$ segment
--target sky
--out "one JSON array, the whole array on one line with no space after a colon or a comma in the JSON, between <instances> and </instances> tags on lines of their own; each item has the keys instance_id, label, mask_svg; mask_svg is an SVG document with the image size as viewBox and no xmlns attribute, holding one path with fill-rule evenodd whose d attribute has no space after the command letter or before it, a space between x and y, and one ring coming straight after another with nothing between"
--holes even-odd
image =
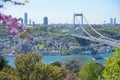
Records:
<instances>
[{"instance_id":1,"label":"sky","mask_svg":"<svg viewBox=\"0 0 120 80\"><path fill-rule=\"evenodd\" d=\"M0 8L0 12L5 14L7 15L11 15L18 18L20 17L24 17L24 13L27 12L28 14L29 19L36 22L38 25L39 23L41 24L43 23L43 19L46 15L48 18L48 20L49 24L54 23L71 23L72 25L73 21L73 17L74 13L81 13L86 17L87 21L91 24L99 24L110 23L110 18L116 18L116 22L119 23L120 23L120 0L30 0L28 1L30 2L23 6L15 6L10 3L6 3L4 4L5 8L1 9ZM23 2L23 0L15 0L18 1ZM1 1L0 4L3 4Z\"/></svg>"}]
</instances>

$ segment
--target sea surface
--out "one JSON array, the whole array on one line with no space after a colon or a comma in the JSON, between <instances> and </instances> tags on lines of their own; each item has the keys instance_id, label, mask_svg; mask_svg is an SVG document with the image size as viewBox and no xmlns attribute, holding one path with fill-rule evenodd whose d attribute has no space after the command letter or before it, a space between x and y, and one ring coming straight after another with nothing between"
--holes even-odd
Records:
<instances>
[{"instance_id":1,"label":"sea surface","mask_svg":"<svg viewBox=\"0 0 120 80\"><path fill-rule=\"evenodd\" d=\"M46 64L49 64L57 61L60 62L64 62L68 59L73 58L73 59L77 58L80 59L78 58L83 59L87 61L92 60L95 62L102 63L100 64L105 64L105 60L110 56L113 54L111 53L107 53L103 54L97 54L103 58L104 59L94 60L92 59L92 55L81 55L83 54L75 55L64 55L50 56L42 56L42 62ZM16 66L14 64L14 60L15 56L4 56L6 60L7 60L9 65L12 66Z\"/></svg>"}]
</instances>

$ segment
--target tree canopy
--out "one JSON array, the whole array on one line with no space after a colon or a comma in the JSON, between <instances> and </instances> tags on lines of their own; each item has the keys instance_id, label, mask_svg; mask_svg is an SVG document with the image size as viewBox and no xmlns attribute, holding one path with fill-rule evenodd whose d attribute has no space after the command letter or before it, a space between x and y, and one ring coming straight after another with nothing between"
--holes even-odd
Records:
<instances>
[{"instance_id":1,"label":"tree canopy","mask_svg":"<svg viewBox=\"0 0 120 80\"><path fill-rule=\"evenodd\" d=\"M66 76L68 73L68 72L64 67L56 66L50 64L46 64L42 63L41 58L42 60L42 56L39 54L29 53L25 55L20 55L15 57L15 67L4 67L2 71L1 73L0 71L0 80L3 80L7 78L7 79L14 80L64 80ZM5 75L7 76L4 76Z\"/></svg>"},{"instance_id":2,"label":"tree canopy","mask_svg":"<svg viewBox=\"0 0 120 80\"><path fill-rule=\"evenodd\" d=\"M79 76L80 80L98 80L99 76L100 76L101 78L102 74L104 68L103 65L102 65L98 63L92 62L87 63L86 65L82 66L81 70L80 68Z\"/></svg>"},{"instance_id":3,"label":"tree canopy","mask_svg":"<svg viewBox=\"0 0 120 80\"><path fill-rule=\"evenodd\" d=\"M7 67L7 60L4 60L6 59L2 56L0 56L0 72L6 65Z\"/></svg>"},{"instance_id":4,"label":"tree canopy","mask_svg":"<svg viewBox=\"0 0 120 80\"><path fill-rule=\"evenodd\" d=\"M114 52L113 56L109 57L107 61L106 60L105 68L103 72L103 76L105 80L119 80L120 78L120 48L116 48L115 52Z\"/></svg>"}]
</instances>

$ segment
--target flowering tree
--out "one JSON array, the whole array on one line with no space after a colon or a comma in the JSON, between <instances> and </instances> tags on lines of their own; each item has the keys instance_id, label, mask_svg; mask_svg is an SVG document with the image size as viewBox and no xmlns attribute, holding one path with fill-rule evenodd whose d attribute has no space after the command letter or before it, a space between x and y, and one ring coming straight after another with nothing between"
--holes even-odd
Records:
<instances>
[{"instance_id":1,"label":"flowering tree","mask_svg":"<svg viewBox=\"0 0 120 80\"><path fill-rule=\"evenodd\" d=\"M22 29L23 32L21 33L23 33L20 38L26 39L24 38L29 38L29 40L33 40L33 37L29 35L28 36L27 27L18 23L18 21L21 19L14 18L11 16L10 16L0 13L0 21L3 25L8 26L8 33L13 35L17 35L19 33L19 29ZM9 0L2 0L3 3L9 2L13 4L14 5L25 5L25 3L28 3L28 0L24 0L24 2L20 2ZM3 5L0 5L0 8L3 8L4 7L4 3Z\"/></svg>"},{"instance_id":2,"label":"flowering tree","mask_svg":"<svg viewBox=\"0 0 120 80\"><path fill-rule=\"evenodd\" d=\"M32 30L29 30L26 26L19 23L17 22L22 19L19 18L19 19L12 17L12 16L1 13L0 14L0 22L3 26L4 24L4 27L7 27L8 31L7 31L9 35L13 35L13 39L12 39L13 41L16 35L17 37L22 39L22 40L27 38L28 40L33 41L34 37L30 35L30 34ZM8 2L14 5L19 5L17 6L24 5L26 4L24 3L28 3L28 0L24 0L24 2L20 2L11 0L2 0L2 4L3 3L1 6L0 4L0 9L6 7L3 5ZM18 45L19 42L17 42L17 45L20 46L20 44ZM21 39L17 40L17 41L21 41L19 40ZM11 41L11 42L15 43L12 41Z\"/></svg>"},{"instance_id":3,"label":"flowering tree","mask_svg":"<svg viewBox=\"0 0 120 80\"><path fill-rule=\"evenodd\" d=\"M15 35L19 33L18 30L20 27L25 33L27 29L26 26L21 25L18 23L18 19L16 18L11 17L13 16L8 16L4 14L0 13L0 21L1 21L3 25L8 26L8 33ZM15 5L25 5L25 3L18 2L10 0L1 0L4 2L2 3L10 2ZM3 5L0 5L0 8L3 8L4 7L4 3ZM28 2L28 0L24 0L24 2Z\"/></svg>"},{"instance_id":4,"label":"flowering tree","mask_svg":"<svg viewBox=\"0 0 120 80\"><path fill-rule=\"evenodd\" d=\"M25 33L27 28L25 26L21 25L16 21L19 21L15 18L10 17L12 16L8 16L4 14L0 14L0 21L1 21L3 25L8 26L8 32L11 34L15 35L19 33L18 30L20 27Z\"/></svg>"}]
</instances>

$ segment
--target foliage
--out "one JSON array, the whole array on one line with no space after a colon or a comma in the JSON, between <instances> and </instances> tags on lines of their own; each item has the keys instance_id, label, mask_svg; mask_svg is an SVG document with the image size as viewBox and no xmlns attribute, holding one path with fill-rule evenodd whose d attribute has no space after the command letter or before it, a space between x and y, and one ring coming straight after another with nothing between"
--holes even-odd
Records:
<instances>
[{"instance_id":1,"label":"foliage","mask_svg":"<svg viewBox=\"0 0 120 80\"><path fill-rule=\"evenodd\" d=\"M98 27L94 28L102 34L110 38L119 39L120 39L120 26L118 25L119 26L115 25L117 26L112 26Z\"/></svg>"},{"instance_id":2,"label":"foliage","mask_svg":"<svg viewBox=\"0 0 120 80\"><path fill-rule=\"evenodd\" d=\"M61 41L65 43L70 42L76 42L74 38L75 37L73 37L70 35L63 35L61 39Z\"/></svg>"},{"instance_id":3,"label":"foliage","mask_svg":"<svg viewBox=\"0 0 120 80\"><path fill-rule=\"evenodd\" d=\"M68 73L68 74L65 79L66 80L78 80L78 78L76 74L77 73Z\"/></svg>"},{"instance_id":4,"label":"foliage","mask_svg":"<svg viewBox=\"0 0 120 80\"><path fill-rule=\"evenodd\" d=\"M14 35L18 34L19 32L18 28L19 29L22 29L24 33L25 31L26 33L27 27L22 25L18 23L18 19L16 18L12 18L14 17L3 14L0 13L0 21L2 21L2 24L6 26L8 26L8 33Z\"/></svg>"},{"instance_id":5,"label":"foliage","mask_svg":"<svg viewBox=\"0 0 120 80\"><path fill-rule=\"evenodd\" d=\"M63 65L59 62L54 62L49 65L60 67Z\"/></svg>"},{"instance_id":6,"label":"foliage","mask_svg":"<svg viewBox=\"0 0 120 80\"><path fill-rule=\"evenodd\" d=\"M28 29L31 34L33 31L33 27L31 27L29 28Z\"/></svg>"},{"instance_id":7,"label":"foliage","mask_svg":"<svg viewBox=\"0 0 120 80\"><path fill-rule=\"evenodd\" d=\"M105 68L103 72L103 76L105 80L119 80L120 78L120 48L116 48L116 51L115 51L113 56L109 57L106 63Z\"/></svg>"},{"instance_id":8,"label":"foliage","mask_svg":"<svg viewBox=\"0 0 120 80\"><path fill-rule=\"evenodd\" d=\"M8 66L6 68L5 66L2 70L2 72L4 72L10 75L12 75L16 76L17 73L16 68Z\"/></svg>"},{"instance_id":9,"label":"foliage","mask_svg":"<svg viewBox=\"0 0 120 80\"><path fill-rule=\"evenodd\" d=\"M89 62L91 63L88 63L81 68L79 74L79 76L80 80L98 80L99 75L101 78L104 67L100 64L98 63Z\"/></svg>"},{"instance_id":10,"label":"foliage","mask_svg":"<svg viewBox=\"0 0 120 80\"><path fill-rule=\"evenodd\" d=\"M72 54L72 51L69 49L65 49L65 48L61 50L61 54L63 55L67 54L65 55L68 55Z\"/></svg>"},{"instance_id":11,"label":"foliage","mask_svg":"<svg viewBox=\"0 0 120 80\"><path fill-rule=\"evenodd\" d=\"M27 31L27 27L18 23L19 20L23 20L20 18L18 19L11 16L12 15L7 15L0 13L0 18L1 24L8 28L8 31L7 32L12 35L16 35L20 32L18 31L21 30L26 33ZM22 2L21 2L10 0L1 0L3 1L0 1L4 3L9 2L15 5L25 5L25 3L28 3L28 0L24 0L23 4ZM0 8L3 8L4 6L4 4L1 5L0 3ZM22 38L26 38L24 36L26 35L23 35ZM32 37L28 37L29 39Z\"/></svg>"},{"instance_id":12,"label":"foliage","mask_svg":"<svg viewBox=\"0 0 120 80\"><path fill-rule=\"evenodd\" d=\"M111 25L113 26L107 25L104 26L100 25L93 25L93 26L95 29L96 30L103 35L109 37L109 38L120 39L120 26L118 25ZM92 35L98 37L98 35L89 27L85 27L86 30ZM83 34L81 30L77 30L76 34L77 33L78 34L85 35L84 32Z\"/></svg>"},{"instance_id":13,"label":"foliage","mask_svg":"<svg viewBox=\"0 0 120 80\"><path fill-rule=\"evenodd\" d=\"M65 62L65 66L67 70L68 69L70 72L74 73L78 73L82 65L84 65L86 62L83 60L75 57L71 59L69 59Z\"/></svg>"},{"instance_id":14,"label":"foliage","mask_svg":"<svg viewBox=\"0 0 120 80\"><path fill-rule=\"evenodd\" d=\"M0 56L0 72L6 65L7 67L7 62L3 56Z\"/></svg>"},{"instance_id":15,"label":"foliage","mask_svg":"<svg viewBox=\"0 0 120 80\"><path fill-rule=\"evenodd\" d=\"M35 75L33 76L29 79L34 80L34 79L37 80L64 80L66 76L67 72L64 68L56 67L57 66L46 65L36 64L35 69L35 70L32 75Z\"/></svg>"},{"instance_id":16,"label":"foliage","mask_svg":"<svg viewBox=\"0 0 120 80\"><path fill-rule=\"evenodd\" d=\"M32 53L32 55L30 52L29 54L18 56L15 58L15 64L17 73L17 77L21 80L64 80L64 79L67 74L67 70L63 69L65 68L49 65L43 64L41 61L41 55Z\"/></svg>"},{"instance_id":17,"label":"foliage","mask_svg":"<svg viewBox=\"0 0 120 80\"><path fill-rule=\"evenodd\" d=\"M4 72L0 71L0 80L20 80L18 78L13 75L10 75Z\"/></svg>"},{"instance_id":18,"label":"foliage","mask_svg":"<svg viewBox=\"0 0 120 80\"><path fill-rule=\"evenodd\" d=\"M24 34L21 34L20 38L24 39L28 37L28 34L26 33L22 33Z\"/></svg>"},{"instance_id":19,"label":"foliage","mask_svg":"<svg viewBox=\"0 0 120 80\"><path fill-rule=\"evenodd\" d=\"M27 79L25 80L30 80L29 77L32 71L33 73L35 64L41 61L41 55L39 55L32 53L31 54L29 53L26 55L17 56L15 59L15 63L16 69L18 73L19 74L17 74L20 79L22 80Z\"/></svg>"}]
</instances>

